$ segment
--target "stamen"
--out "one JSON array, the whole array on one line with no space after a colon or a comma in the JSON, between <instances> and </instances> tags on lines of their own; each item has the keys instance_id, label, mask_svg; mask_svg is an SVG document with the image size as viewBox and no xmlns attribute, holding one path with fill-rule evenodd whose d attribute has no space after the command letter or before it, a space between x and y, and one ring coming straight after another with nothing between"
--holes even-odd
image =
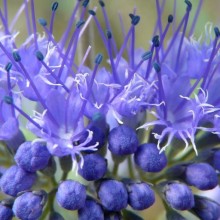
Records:
<instances>
[{"instance_id":1,"label":"stamen","mask_svg":"<svg viewBox=\"0 0 220 220\"><path fill-rule=\"evenodd\" d=\"M14 104L13 99L11 96L6 96L5 95L4 100L7 104L12 105L14 109L15 109L24 117L39 129L42 130L44 129L37 123L27 114L22 110Z\"/></svg>"},{"instance_id":2,"label":"stamen","mask_svg":"<svg viewBox=\"0 0 220 220\"><path fill-rule=\"evenodd\" d=\"M58 7L58 2L54 2L52 6L52 13L50 23L50 28L49 28L51 35L53 32L53 27L55 15L55 13Z\"/></svg>"},{"instance_id":3,"label":"stamen","mask_svg":"<svg viewBox=\"0 0 220 220\"><path fill-rule=\"evenodd\" d=\"M60 41L61 45L61 48L63 48L66 43L67 40L73 25L74 21L75 21L75 17L80 4L80 1L77 1L76 5L69 20L69 22L66 29L65 30L64 34L62 36Z\"/></svg>"},{"instance_id":4,"label":"stamen","mask_svg":"<svg viewBox=\"0 0 220 220\"><path fill-rule=\"evenodd\" d=\"M188 37L190 37L193 33L195 28L196 22L197 24L198 17L200 13L201 8L203 4L203 0L200 0L200 1L197 8L196 13L193 20L189 33Z\"/></svg>"},{"instance_id":5,"label":"stamen","mask_svg":"<svg viewBox=\"0 0 220 220\"><path fill-rule=\"evenodd\" d=\"M25 8L26 23L28 34L29 35L31 35L31 28L29 15L28 4L28 0L24 0Z\"/></svg>"},{"instance_id":6,"label":"stamen","mask_svg":"<svg viewBox=\"0 0 220 220\"><path fill-rule=\"evenodd\" d=\"M35 85L33 81L29 75L25 68L21 62L21 58L17 51L14 51L13 53L13 57L16 62L18 63L21 68L23 73L30 83L35 93L38 98L39 101L46 111L47 108L48 117L49 115L50 119L54 122L54 124L58 125L57 121L49 110L46 104L42 98Z\"/></svg>"},{"instance_id":7,"label":"stamen","mask_svg":"<svg viewBox=\"0 0 220 220\"><path fill-rule=\"evenodd\" d=\"M105 5L103 1L99 1L99 3L101 7L104 19L106 24L106 28L109 30L111 30L111 26L108 18L107 13L105 9ZM117 52L117 48L116 43L113 35L111 38L112 39L111 41L113 45L114 53L116 56Z\"/></svg>"},{"instance_id":8,"label":"stamen","mask_svg":"<svg viewBox=\"0 0 220 220\"><path fill-rule=\"evenodd\" d=\"M43 54L39 51L37 51L36 54L37 59L38 59L45 68L50 74L50 76L51 76L60 84L61 84L66 91L67 92L69 93L70 91L65 85L52 71L43 60L44 60L44 58Z\"/></svg>"},{"instance_id":9,"label":"stamen","mask_svg":"<svg viewBox=\"0 0 220 220\"><path fill-rule=\"evenodd\" d=\"M2 21L3 27L4 25L5 33L6 35L10 33L9 32L7 22L3 15L1 11L1 8L0 11L0 18Z\"/></svg>"},{"instance_id":10,"label":"stamen","mask_svg":"<svg viewBox=\"0 0 220 220\"><path fill-rule=\"evenodd\" d=\"M10 71L12 67L12 63L10 62L5 66L5 70L7 71L7 83L9 94L9 96L13 99L12 89L10 77ZM11 107L11 111L14 118L16 118L15 115L15 111L12 105Z\"/></svg>"},{"instance_id":11,"label":"stamen","mask_svg":"<svg viewBox=\"0 0 220 220\"><path fill-rule=\"evenodd\" d=\"M180 56L182 47L183 41L185 34L188 22L189 16L189 12L191 11L192 5L190 1L186 0L185 1L187 5L187 8L186 17L184 25L182 34L181 39L180 41L177 55L175 67L175 71L177 71L179 64Z\"/></svg>"},{"instance_id":12,"label":"stamen","mask_svg":"<svg viewBox=\"0 0 220 220\"><path fill-rule=\"evenodd\" d=\"M7 0L3 0L4 10L5 23L8 28L8 9Z\"/></svg>"},{"instance_id":13,"label":"stamen","mask_svg":"<svg viewBox=\"0 0 220 220\"><path fill-rule=\"evenodd\" d=\"M126 47L128 41L130 36L131 35L133 30L137 24L138 24L140 20L140 16L135 16L137 15L133 16L132 16L131 20L131 24L132 24L127 34L124 39L124 41L117 56L116 65L115 63L116 68L117 68L121 58L123 52Z\"/></svg>"},{"instance_id":14,"label":"stamen","mask_svg":"<svg viewBox=\"0 0 220 220\"><path fill-rule=\"evenodd\" d=\"M154 68L157 74L158 80L159 96L159 100L160 104L162 102L166 103L165 96L165 94L162 81L161 75L160 71L161 73L161 68L159 64L155 62L153 65ZM167 104L162 105L163 107L164 117L165 121L167 117L167 112L166 105Z\"/></svg>"},{"instance_id":15,"label":"stamen","mask_svg":"<svg viewBox=\"0 0 220 220\"><path fill-rule=\"evenodd\" d=\"M86 93L83 101L82 106L79 112L77 118L76 116L76 120L77 122L82 114L83 116L84 109L85 111L86 104L90 94L92 93L92 88L96 74L99 66L103 59L103 55L102 54L98 54L95 59L95 66L92 74L91 79L88 85L88 89Z\"/></svg>"},{"instance_id":16,"label":"stamen","mask_svg":"<svg viewBox=\"0 0 220 220\"><path fill-rule=\"evenodd\" d=\"M31 0L31 10L32 20L33 32L34 36L35 48L38 49L37 36L37 29L36 25L35 12L34 0Z\"/></svg>"}]
</instances>

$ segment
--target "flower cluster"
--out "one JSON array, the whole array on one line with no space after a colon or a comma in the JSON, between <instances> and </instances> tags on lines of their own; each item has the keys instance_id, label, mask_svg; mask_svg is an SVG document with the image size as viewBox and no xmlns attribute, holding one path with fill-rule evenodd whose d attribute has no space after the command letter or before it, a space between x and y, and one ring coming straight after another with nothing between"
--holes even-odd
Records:
<instances>
[{"instance_id":1,"label":"flower cluster","mask_svg":"<svg viewBox=\"0 0 220 220\"><path fill-rule=\"evenodd\" d=\"M141 219L136 211L148 209L155 203L155 194L158 194L164 203L167 219L185 219L182 211L186 210L203 220L217 220L220 215L220 204L212 199L193 192L191 186L203 191L218 188L218 176L220 169L220 151L218 147L220 140L220 96L218 90L220 79L220 30L208 24L203 35L198 40L192 35L203 0L199 4L191 25L188 20L191 15L192 3L188 0L180 4L186 7L185 13L180 22L173 24L175 19L174 15L169 14L164 28L161 16L164 6L159 0L155 1L158 15L154 33L148 50L136 49L135 43L136 27L140 21L140 17L135 11L129 15L130 25L128 32L123 31L123 43L118 47L105 7L104 1L99 1L99 8L90 9L89 0L77 1L63 35L58 41L54 36L54 22L59 2L52 3L50 23L43 18L35 19L35 0L24 0L13 21L9 23L7 1L3 1L3 10L0 9L0 18L2 25L0 32L0 129L1 151L11 158L11 162L0 159L1 172L0 185L2 200L0 204L0 219L10 220L15 216L23 220L47 219L64 219L65 210L76 211L80 220L95 219ZM78 46L90 25L94 25L106 50L107 58L99 53L93 59L93 65L86 66L90 51L94 49L89 45L82 59L77 61ZM16 41L17 34L13 26L22 12L25 16L28 36L19 46ZM103 23L97 18L96 13L103 14ZM37 30L37 21L44 33ZM103 65L103 58L107 61L107 65Z\"/></svg>"}]
</instances>

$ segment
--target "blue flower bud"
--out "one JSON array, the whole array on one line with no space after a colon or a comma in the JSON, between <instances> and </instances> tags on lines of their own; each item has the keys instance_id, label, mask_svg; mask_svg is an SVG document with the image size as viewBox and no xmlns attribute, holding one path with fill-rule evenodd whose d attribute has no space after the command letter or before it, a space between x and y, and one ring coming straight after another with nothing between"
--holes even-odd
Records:
<instances>
[{"instance_id":1,"label":"blue flower bud","mask_svg":"<svg viewBox=\"0 0 220 220\"><path fill-rule=\"evenodd\" d=\"M214 201L211 200L205 197L197 196L195 196L195 205L192 210L193 214L195 214L202 220L217 220L219 218L220 214L220 205Z\"/></svg>"},{"instance_id":2,"label":"blue flower bud","mask_svg":"<svg viewBox=\"0 0 220 220\"><path fill-rule=\"evenodd\" d=\"M94 220L104 220L104 214L102 209L100 205L95 201L91 199L87 199L84 207L78 210L78 219L81 220L89 220L87 219Z\"/></svg>"},{"instance_id":3,"label":"blue flower bud","mask_svg":"<svg viewBox=\"0 0 220 220\"><path fill-rule=\"evenodd\" d=\"M125 125L122 125L115 128L110 131L108 139L109 145L109 149L113 154L118 155L126 155L135 153L139 144L137 135L133 129Z\"/></svg>"},{"instance_id":4,"label":"blue flower bud","mask_svg":"<svg viewBox=\"0 0 220 220\"><path fill-rule=\"evenodd\" d=\"M107 160L103 158L103 157L98 154L89 154L84 156L84 163L82 168L79 168L79 174L85 179L89 181L96 180L97 180L103 177L105 174L107 170Z\"/></svg>"},{"instance_id":5,"label":"blue flower bud","mask_svg":"<svg viewBox=\"0 0 220 220\"><path fill-rule=\"evenodd\" d=\"M37 219L41 216L43 209L44 203L42 203L43 197L45 196L45 192L42 194L36 194L32 192L26 192L16 198L14 203L13 206L13 211L16 217L17 217L20 219L29 220L33 220Z\"/></svg>"},{"instance_id":6,"label":"blue flower bud","mask_svg":"<svg viewBox=\"0 0 220 220\"><path fill-rule=\"evenodd\" d=\"M27 190L31 188L35 182L36 178L36 174L27 172L21 168L15 165L13 166L11 166L3 175L0 180L0 186L2 191L7 194L12 196L16 196L19 192Z\"/></svg>"},{"instance_id":7,"label":"blue flower bud","mask_svg":"<svg viewBox=\"0 0 220 220\"><path fill-rule=\"evenodd\" d=\"M67 180L60 183L56 196L57 201L60 206L68 210L77 210L83 207L84 207L86 199L86 190L85 186L80 183L76 181L71 180Z\"/></svg>"},{"instance_id":8,"label":"blue flower bud","mask_svg":"<svg viewBox=\"0 0 220 220\"><path fill-rule=\"evenodd\" d=\"M138 210L143 210L148 208L153 205L155 201L155 197L154 192L148 184L144 183L134 183L128 185L128 203L133 209Z\"/></svg>"},{"instance_id":9,"label":"blue flower bud","mask_svg":"<svg viewBox=\"0 0 220 220\"><path fill-rule=\"evenodd\" d=\"M98 195L100 199L100 201L104 208L110 211L119 211L127 207L128 199L128 194L125 186L123 183L116 180L104 180L101 184L98 191Z\"/></svg>"},{"instance_id":10,"label":"blue flower bud","mask_svg":"<svg viewBox=\"0 0 220 220\"><path fill-rule=\"evenodd\" d=\"M51 156L47 148L45 143L38 142L34 143L28 142L24 142L18 149L15 155L15 160L18 165L23 169L29 172L35 172L38 170L44 169L47 165Z\"/></svg>"},{"instance_id":11,"label":"blue flower bud","mask_svg":"<svg viewBox=\"0 0 220 220\"><path fill-rule=\"evenodd\" d=\"M195 163L187 166L185 173L185 178L184 178L187 183L188 184L196 187L201 190L207 190L215 188L218 184L218 180L217 175L213 167L206 163Z\"/></svg>"},{"instance_id":12,"label":"blue flower bud","mask_svg":"<svg viewBox=\"0 0 220 220\"><path fill-rule=\"evenodd\" d=\"M149 144L144 144L140 145L134 155L134 160L137 165L143 170L146 172L158 172L165 168L165 167L167 164L167 159L164 153L159 153L159 151L156 145L152 143L147 143Z\"/></svg>"},{"instance_id":13,"label":"blue flower bud","mask_svg":"<svg viewBox=\"0 0 220 220\"><path fill-rule=\"evenodd\" d=\"M190 188L186 185L182 183L172 182L171 183L167 183L163 189L164 196L166 200L167 203L173 208L179 210L186 210L191 209L194 205L194 197Z\"/></svg>"},{"instance_id":14,"label":"blue flower bud","mask_svg":"<svg viewBox=\"0 0 220 220\"><path fill-rule=\"evenodd\" d=\"M13 212L11 208L0 203L0 219L3 220L11 220L13 217Z\"/></svg>"}]
</instances>

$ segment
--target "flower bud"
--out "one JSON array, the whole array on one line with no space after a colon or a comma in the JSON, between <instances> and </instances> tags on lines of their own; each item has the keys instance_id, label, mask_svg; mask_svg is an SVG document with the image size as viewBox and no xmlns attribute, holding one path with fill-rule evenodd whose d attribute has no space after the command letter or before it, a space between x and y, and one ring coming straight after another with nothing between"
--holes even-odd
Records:
<instances>
[{"instance_id":1,"label":"flower bud","mask_svg":"<svg viewBox=\"0 0 220 220\"><path fill-rule=\"evenodd\" d=\"M95 201L91 199L87 199L85 203L84 207L78 210L78 216L79 220L86 220L90 219L99 220L104 220L104 214L102 209L100 205Z\"/></svg>"},{"instance_id":2,"label":"flower bud","mask_svg":"<svg viewBox=\"0 0 220 220\"><path fill-rule=\"evenodd\" d=\"M107 160L105 159L101 156L97 154L87 154L89 155L85 155L83 159L84 159L84 163L82 167L83 168L79 168L79 174L85 179L89 181L96 180L97 180L103 177L105 174L107 170Z\"/></svg>"},{"instance_id":3,"label":"flower bud","mask_svg":"<svg viewBox=\"0 0 220 220\"><path fill-rule=\"evenodd\" d=\"M125 125L121 125L111 130L109 136L108 140L109 144L109 149L113 154L123 156L121 155L126 155L134 153L137 149L138 145L138 139L136 134L134 130L131 128Z\"/></svg>"},{"instance_id":4,"label":"flower bud","mask_svg":"<svg viewBox=\"0 0 220 220\"><path fill-rule=\"evenodd\" d=\"M144 183L132 183L134 184L129 184L127 188L128 188L128 203L133 209L138 210L143 210L148 208L153 205L155 201L155 197L154 192L148 184Z\"/></svg>"},{"instance_id":5,"label":"flower bud","mask_svg":"<svg viewBox=\"0 0 220 220\"><path fill-rule=\"evenodd\" d=\"M184 178L187 183L188 184L194 186L199 189L202 190L207 190L215 188L218 184L218 180L217 175L213 167L206 163L195 163L187 166L185 173L185 178Z\"/></svg>"},{"instance_id":6,"label":"flower bud","mask_svg":"<svg viewBox=\"0 0 220 220\"><path fill-rule=\"evenodd\" d=\"M67 180L60 183L56 196L57 201L60 206L66 209L71 210L77 210L83 207L84 207L86 198L86 190L85 186L80 183L76 181L71 180Z\"/></svg>"},{"instance_id":7,"label":"flower bud","mask_svg":"<svg viewBox=\"0 0 220 220\"><path fill-rule=\"evenodd\" d=\"M163 191L164 197L167 203L173 208L179 210L186 210L191 209L194 205L194 198L191 189L186 185L182 183L172 182L170 182L165 185L162 191Z\"/></svg>"},{"instance_id":8,"label":"flower bud","mask_svg":"<svg viewBox=\"0 0 220 220\"><path fill-rule=\"evenodd\" d=\"M46 168L47 165L51 156L48 150L45 143L37 142L33 143L29 142L24 142L18 149L15 156L15 160L18 165L23 169L29 172L35 172L38 170L40 170Z\"/></svg>"},{"instance_id":9,"label":"flower bud","mask_svg":"<svg viewBox=\"0 0 220 220\"><path fill-rule=\"evenodd\" d=\"M0 204L0 219L3 220L12 220L13 216L13 212L11 208L7 206L2 204L1 202Z\"/></svg>"},{"instance_id":10,"label":"flower bud","mask_svg":"<svg viewBox=\"0 0 220 220\"><path fill-rule=\"evenodd\" d=\"M38 219L41 215L43 210L44 202L41 201L43 201L45 196L45 192L43 190L41 194L39 190L39 193L27 192L23 193L23 194L16 198L13 207L13 211L17 218L18 217L20 219Z\"/></svg>"},{"instance_id":11,"label":"flower bud","mask_svg":"<svg viewBox=\"0 0 220 220\"><path fill-rule=\"evenodd\" d=\"M144 144L140 145L134 155L134 160L137 165L143 170L146 172L158 172L162 170L167 165L167 161L166 157L164 153L159 153L159 151L156 145L152 143L147 143L149 144Z\"/></svg>"},{"instance_id":12,"label":"flower bud","mask_svg":"<svg viewBox=\"0 0 220 220\"><path fill-rule=\"evenodd\" d=\"M5 172L1 178L0 183L1 190L5 193L12 196L16 196L19 192L27 190L31 188L34 183L36 179L36 174L34 173L27 172L21 168L15 165L13 166L12 166L6 171Z\"/></svg>"},{"instance_id":13,"label":"flower bud","mask_svg":"<svg viewBox=\"0 0 220 220\"><path fill-rule=\"evenodd\" d=\"M101 184L98 191L98 196L100 199L101 203L104 207L106 209L110 211L119 211L125 208L126 208L128 201L128 194L125 186L123 183L116 180L104 180Z\"/></svg>"}]
</instances>

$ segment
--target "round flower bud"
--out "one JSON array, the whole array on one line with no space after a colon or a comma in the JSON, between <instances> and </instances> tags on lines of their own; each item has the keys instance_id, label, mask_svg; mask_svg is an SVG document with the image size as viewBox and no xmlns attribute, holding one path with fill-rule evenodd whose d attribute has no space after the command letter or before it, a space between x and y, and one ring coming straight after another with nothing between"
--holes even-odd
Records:
<instances>
[{"instance_id":1,"label":"round flower bud","mask_svg":"<svg viewBox=\"0 0 220 220\"><path fill-rule=\"evenodd\" d=\"M106 159L105 159L101 156L97 154L89 154L84 156L84 163L82 168L79 168L79 174L85 179L89 181L96 180L97 180L103 177L105 174L107 170L107 163Z\"/></svg>"},{"instance_id":2,"label":"round flower bud","mask_svg":"<svg viewBox=\"0 0 220 220\"><path fill-rule=\"evenodd\" d=\"M155 197L154 192L148 184L144 183L136 183L128 185L128 203L133 209L138 210L143 210L148 208L153 205L155 201Z\"/></svg>"},{"instance_id":3,"label":"round flower bud","mask_svg":"<svg viewBox=\"0 0 220 220\"><path fill-rule=\"evenodd\" d=\"M45 192L41 194L40 192L35 194L36 193L30 192L26 192L24 193L15 199L15 201L13 205L13 211L16 217L20 218L18 219L33 220L37 219L41 216L44 204L43 199L44 201Z\"/></svg>"},{"instance_id":4,"label":"round flower bud","mask_svg":"<svg viewBox=\"0 0 220 220\"><path fill-rule=\"evenodd\" d=\"M123 183L116 180L106 180L101 183L101 184L98 191L98 195L100 199L101 203L104 207L106 209L110 211L119 211L125 208L126 208L128 200L128 194L125 186Z\"/></svg>"},{"instance_id":5,"label":"round flower bud","mask_svg":"<svg viewBox=\"0 0 220 220\"><path fill-rule=\"evenodd\" d=\"M158 150L156 145L152 143L148 143L150 144L144 144L140 145L134 155L134 160L137 165L143 170L146 172L158 172L162 170L167 165L167 161L166 157L164 153L159 153L159 150Z\"/></svg>"},{"instance_id":6,"label":"round flower bud","mask_svg":"<svg viewBox=\"0 0 220 220\"><path fill-rule=\"evenodd\" d=\"M186 210L191 209L194 205L194 197L191 190L187 185L180 183L172 182L174 183L170 183L166 184L163 190L164 196L168 204L173 208L179 210Z\"/></svg>"},{"instance_id":7,"label":"round flower bud","mask_svg":"<svg viewBox=\"0 0 220 220\"><path fill-rule=\"evenodd\" d=\"M195 196L195 205L192 210L193 210L193 214L194 213L202 220L217 220L219 218L220 214L220 205L214 201L211 200L207 198L199 196Z\"/></svg>"},{"instance_id":8,"label":"round flower bud","mask_svg":"<svg viewBox=\"0 0 220 220\"><path fill-rule=\"evenodd\" d=\"M34 143L28 142L24 142L18 149L15 156L15 160L18 165L23 169L29 172L35 172L38 170L44 169L46 167L51 156L45 144L38 142Z\"/></svg>"},{"instance_id":9,"label":"round flower bud","mask_svg":"<svg viewBox=\"0 0 220 220\"><path fill-rule=\"evenodd\" d=\"M11 208L3 205L0 203L0 219L3 220L11 220L13 217L13 212Z\"/></svg>"},{"instance_id":10,"label":"round flower bud","mask_svg":"<svg viewBox=\"0 0 220 220\"><path fill-rule=\"evenodd\" d=\"M85 203L85 206L82 208L78 210L78 216L79 220L89 220L87 219L94 220L104 220L104 215L103 211L101 207L98 203L93 200L89 199L87 199Z\"/></svg>"},{"instance_id":11,"label":"round flower bud","mask_svg":"<svg viewBox=\"0 0 220 220\"><path fill-rule=\"evenodd\" d=\"M59 185L58 190L56 196L57 201L60 206L68 210L77 210L83 207L84 207L86 198L86 190L85 186L76 181L71 180L68 180L64 181Z\"/></svg>"},{"instance_id":12,"label":"round flower bud","mask_svg":"<svg viewBox=\"0 0 220 220\"><path fill-rule=\"evenodd\" d=\"M108 140L109 144L109 149L113 154L118 155L126 155L134 153L137 149L138 145L138 139L137 135L133 129L125 125L121 125L111 130L109 136Z\"/></svg>"},{"instance_id":13,"label":"round flower bud","mask_svg":"<svg viewBox=\"0 0 220 220\"><path fill-rule=\"evenodd\" d=\"M19 167L15 165L6 170L0 180L0 187L3 192L7 194L12 196L16 196L18 193L19 192L27 190L31 188L34 183L36 179L36 174L34 173L30 173L25 171Z\"/></svg>"},{"instance_id":14,"label":"round flower bud","mask_svg":"<svg viewBox=\"0 0 220 220\"><path fill-rule=\"evenodd\" d=\"M194 186L199 189L202 190L207 190L215 188L218 184L218 180L217 175L213 167L206 163L195 163L187 166L185 173L185 180L187 183L188 184Z\"/></svg>"}]
</instances>

